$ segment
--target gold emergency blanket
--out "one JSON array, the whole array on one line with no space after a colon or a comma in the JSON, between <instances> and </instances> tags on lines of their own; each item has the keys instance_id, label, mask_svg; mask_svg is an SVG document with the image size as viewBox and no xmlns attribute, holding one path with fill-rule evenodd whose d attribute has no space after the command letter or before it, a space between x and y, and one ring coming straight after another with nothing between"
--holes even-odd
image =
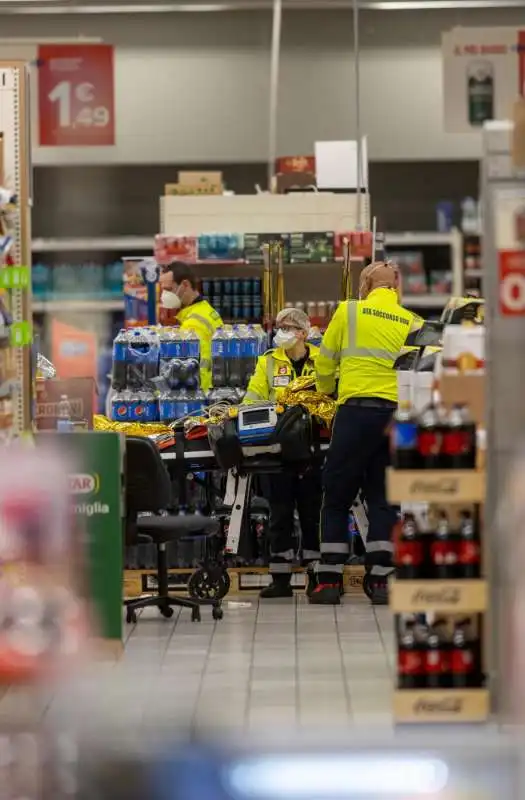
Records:
<instances>
[{"instance_id":1,"label":"gold emergency blanket","mask_svg":"<svg viewBox=\"0 0 525 800\"><path fill-rule=\"evenodd\" d=\"M118 422L112 421L103 415L94 415L93 422L93 426L95 430L104 431L110 431L122 433L131 436L141 436L145 437L156 434L172 434L171 428L163 423L146 423Z\"/></svg>"},{"instance_id":2,"label":"gold emergency blanket","mask_svg":"<svg viewBox=\"0 0 525 800\"><path fill-rule=\"evenodd\" d=\"M315 380L314 376L305 376L296 379L289 384L279 399L279 403L288 406L301 405L309 412L311 416L316 416L329 428L336 413L336 404L334 400L326 395L315 390Z\"/></svg>"}]
</instances>

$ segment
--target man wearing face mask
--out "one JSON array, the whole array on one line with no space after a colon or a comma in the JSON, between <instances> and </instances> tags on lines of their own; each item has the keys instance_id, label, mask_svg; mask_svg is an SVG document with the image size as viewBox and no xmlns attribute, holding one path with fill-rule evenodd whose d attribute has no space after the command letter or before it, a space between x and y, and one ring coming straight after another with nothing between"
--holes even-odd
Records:
<instances>
[{"instance_id":1,"label":"man wearing face mask","mask_svg":"<svg viewBox=\"0 0 525 800\"><path fill-rule=\"evenodd\" d=\"M197 335L200 342L200 365L201 387L205 391L211 388L212 384L211 363L211 348L212 338L216 330L224 325L219 313L199 294L197 277L190 266L181 262L175 262L169 266L164 268L160 276L161 298L161 305L165 308L176 312L176 318L182 330L193 330Z\"/></svg>"},{"instance_id":2,"label":"man wearing face mask","mask_svg":"<svg viewBox=\"0 0 525 800\"><path fill-rule=\"evenodd\" d=\"M318 528L321 499L321 481L319 469L313 467L302 475L285 472L269 476L270 486L270 572L273 582L260 593L262 598L293 597L291 583L292 565L295 554L293 543L294 513L297 508L302 534L302 563L306 567L319 558L319 537ZM274 347L259 357L255 371L249 383L244 403L258 403L278 400L290 382L301 376L313 375L319 349L306 342L310 326L309 319L305 312L295 308L285 308L277 314Z\"/></svg>"},{"instance_id":3,"label":"man wearing face mask","mask_svg":"<svg viewBox=\"0 0 525 800\"><path fill-rule=\"evenodd\" d=\"M369 524L365 561L370 574L373 604L383 604L388 601L387 577L392 570L393 545L391 537L398 513L387 501L385 482L389 456L388 427L397 404L397 376L393 366L410 333L421 327L423 320L400 305L399 292L399 273L395 264L373 263L363 270L360 282L360 299L347 301L340 304L325 333L316 366L317 390L333 395L336 388L336 371L339 370L337 410L333 425L331 441L323 472L323 498L321 514L321 560L316 568L318 584L310 596L310 602L317 604L339 604L343 567L349 555L348 532L348 512L361 488L367 501Z\"/></svg>"}]
</instances>

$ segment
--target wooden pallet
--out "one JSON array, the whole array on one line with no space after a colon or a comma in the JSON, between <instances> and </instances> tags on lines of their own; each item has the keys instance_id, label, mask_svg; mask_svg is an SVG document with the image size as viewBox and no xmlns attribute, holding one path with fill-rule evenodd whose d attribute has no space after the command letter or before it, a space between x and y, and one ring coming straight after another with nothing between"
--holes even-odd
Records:
<instances>
[{"instance_id":1,"label":"wooden pallet","mask_svg":"<svg viewBox=\"0 0 525 800\"><path fill-rule=\"evenodd\" d=\"M230 595L257 595L262 587L268 584L270 579L267 567L241 567L228 569L231 582ZM155 575L155 570L124 570L123 590L125 598L135 597L155 591L156 586ZM353 595L362 593L364 570L363 566L346 566L344 572L344 580L345 594ZM173 580L171 591L183 594L186 592L185 585L189 577L193 573L194 569L173 569L168 572ZM304 591L305 586L304 571L298 568L294 573L293 583L297 591Z\"/></svg>"}]
</instances>

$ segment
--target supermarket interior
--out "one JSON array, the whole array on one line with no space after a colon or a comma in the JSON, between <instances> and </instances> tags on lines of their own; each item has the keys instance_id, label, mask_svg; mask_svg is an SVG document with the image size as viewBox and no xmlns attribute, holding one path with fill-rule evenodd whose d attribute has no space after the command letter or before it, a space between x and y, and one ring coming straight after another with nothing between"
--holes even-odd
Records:
<instances>
[{"instance_id":1,"label":"supermarket interior","mask_svg":"<svg viewBox=\"0 0 525 800\"><path fill-rule=\"evenodd\" d=\"M4 0L0 1L0 796L10 798L196 798L308 800L379 797L493 798L522 796L520 751L509 731L519 731L525 709L523 636L525 551L517 535L525 515L525 369L525 30L522 0L190 0L139 4L137 0Z\"/></svg>"}]
</instances>

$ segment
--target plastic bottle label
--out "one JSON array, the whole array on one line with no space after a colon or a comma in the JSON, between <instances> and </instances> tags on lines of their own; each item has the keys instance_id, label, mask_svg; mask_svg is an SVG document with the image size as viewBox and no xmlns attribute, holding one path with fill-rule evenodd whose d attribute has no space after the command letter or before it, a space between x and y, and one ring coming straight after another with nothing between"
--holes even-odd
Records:
<instances>
[{"instance_id":1,"label":"plastic bottle label","mask_svg":"<svg viewBox=\"0 0 525 800\"><path fill-rule=\"evenodd\" d=\"M395 449L415 449L417 445L417 423L410 421L405 422L397 422L394 429L394 443Z\"/></svg>"}]
</instances>

